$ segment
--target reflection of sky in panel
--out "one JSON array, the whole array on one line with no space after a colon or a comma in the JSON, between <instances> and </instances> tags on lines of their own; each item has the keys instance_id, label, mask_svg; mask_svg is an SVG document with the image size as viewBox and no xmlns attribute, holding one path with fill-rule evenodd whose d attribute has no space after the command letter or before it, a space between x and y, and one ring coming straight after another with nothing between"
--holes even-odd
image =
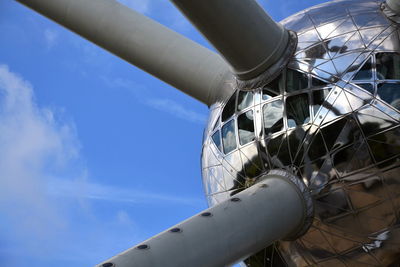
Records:
<instances>
[{"instance_id":1,"label":"reflection of sky in panel","mask_svg":"<svg viewBox=\"0 0 400 267\"><path fill-rule=\"evenodd\" d=\"M236 145L235 128L235 121L233 120L231 120L222 127L222 134L223 148L225 153L228 153L236 149Z\"/></svg>"},{"instance_id":2,"label":"reflection of sky in panel","mask_svg":"<svg viewBox=\"0 0 400 267\"><path fill-rule=\"evenodd\" d=\"M244 91L240 91L238 95L238 106L237 110L240 111L244 109L253 105L253 94L252 92Z\"/></svg>"},{"instance_id":3,"label":"reflection of sky in panel","mask_svg":"<svg viewBox=\"0 0 400 267\"><path fill-rule=\"evenodd\" d=\"M218 149L221 150L221 146L220 135L220 131L218 131L214 133L212 137L213 140Z\"/></svg>"},{"instance_id":4,"label":"reflection of sky in panel","mask_svg":"<svg viewBox=\"0 0 400 267\"><path fill-rule=\"evenodd\" d=\"M320 186L332 183L333 187L344 193L339 197L341 202L324 199L330 205L340 205L346 197L353 197L354 192L343 192L341 183L336 183L334 179L344 178L340 175L353 175L344 179L353 181L365 178L365 173L352 174L362 168L367 167L373 164L366 141L361 139L355 117L346 115L367 105L377 112L380 110L384 112L376 117L370 115L370 110L362 116L364 131L372 124L378 123L381 127L394 127L388 122L383 122L384 113L388 114L385 121L390 121L390 116L399 119L399 115L380 99L386 98L387 102L394 104L388 96L397 94L388 88L394 85L381 85L382 91L385 87L391 94L378 93L374 102L374 96L364 90L360 86L374 91L375 68L368 62L357 77L358 71L376 49L398 51L398 46L392 44L399 41L397 33L391 34L395 28L388 28L388 21L379 10L378 2L366 1L337 1L329 3L332 7L327 7L320 10L329 10L329 14L318 14L319 7L310 12L296 15L299 20L290 20L290 26L299 30L299 44L295 57L289 64L289 68L301 70L314 76L335 84L315 84L315 86L324 86L333 87L333 93L326 90L313 91L311 101L315 100L313 110L315 127L311 127L309 139L305 139L300 147L316 140L314 149L327 147L326 138L331 138L329 149L335 147L355 135L358 144L349 143L347 147L341 147L338 156L347 160L333 162L328 154L321 153L310 162L310 156L304 156L300 163L307 165L298 172L309 178L308 173L312 174L312 184ZM263 117L265 119L258 124L267 128L273 126L283 113L282 106L272 106L272 103L255 106L255 110L263 108L256 119L257 123ZM285 252L296 253L301 256L293 258L299 266L307 265L302 256L312 252L314 258L310 261L309 266L325 260L324 255L318 255L306 244L303 251L292 247ZM337 238L349 248L355 245L349 239L354 239L357 246L361 243L346 230L342 232L332 229L327 225L325 235L331 238L332 234L337 233ZM320 249L321 253L326 253L334 257L337 253L336 249L346 252L339 245L334 250L328 245ZM382 70L382 79L394 76L390 73L394 63L390 61L386 70ZM318 128L327 130L318 138L312 137ZM279 158L285 154L280 151L285 147L275 139L280 148L275 156ZM263 88L264 93L270 93L263 96L264 100L269 100L274 95ZM353 256L348 255L348 266L354 266ZM374 8L373 14L363 15L358 14ZM312 241L314 246L320 246L312 235L308 236ZM325 21L330 21L323 26L315 24L316 21ZM372 226L366 219L368 229L377 229L376 225ZM399 81L388 80L379 82L393 84ZM386 130L386 128L372 129L373 133ZM338 214L344 213L339 209L331 212ZM354 22L359 26L368 27L367 29L358 29ZM271 104L269 113L264 109ZM382 266L381 262L371 260L378 265ZM369 253L361 254L362 257L368 257ZM371 212L378 212L376 208L371 208ZM327 193L336 194L327 188ZM329 209L319 206L328 213ZM353 226L360 228L356 221ZM291 86L297 89L303 86ZM386 155L378 155L385 159ZM344 239L343 235L347 235L348 239ZM366 194L369 189L364 188ZM389 223L383 219L382 223ZM357 80L352 80L355 75ZM327 135L328 131L333 135ZM373 66L376 61L372 60ZM393 121L394 125L399 122Z\"/></svg>"},{"instance_id":5,"label":"reflection of sky in panel","mask_svg":"<svg viewBox=\"0 0 400 267\"><path fill-rule=\"evenodd\" d=\"M265 104L263 108L263 112L265 133L266 134L273 132L279 131L282 129L279 129L275 128L277 123L283 118L283 102L280 100L278 100Z\"/></svg>"}]
</instances>

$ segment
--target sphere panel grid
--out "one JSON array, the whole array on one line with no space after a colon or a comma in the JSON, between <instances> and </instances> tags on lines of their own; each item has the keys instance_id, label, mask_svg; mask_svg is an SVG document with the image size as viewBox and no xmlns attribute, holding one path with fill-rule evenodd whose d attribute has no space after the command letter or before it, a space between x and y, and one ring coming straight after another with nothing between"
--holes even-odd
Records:
<instances>
[{"instance_id":1,"label":"sphere panel grid","mask_svg":"<svg viewBox=\"0 0 400 267\"><path fill-rule=\"evenodd\" d=\"M210 207L255 184L258 177L272 169L284 169L295 174L307 184L313 195L315 203L315 219L312 226L306 234L298 240L290 242L279 241L243 261L244 266L387 266L398 263L400 252L399 230L400 204L400 77L390 73L390 69L400 69L399 56L399 31L395 16L387 17L381 10L381 1L346 1L329 2L295 14L282 22L287 28L297 32L298 36L297 50L286 70L274 81L251 92L235 93L233 104L217 103L212 107L208 126L205 131L202 158L203 183ZM242 127L244 114L249 114L251 109L253 116L246 121L253 120L254 127ZM222 127L230 121L236 128L221 134ZM221 146L217 147L211 136L215 134L220 138ZM234 110L221 121L221 113L226 109ZM232 151L224 154L223 145L232 145ZM227 142L235 138L235 144Z\"/></svg>"}]
</instances>

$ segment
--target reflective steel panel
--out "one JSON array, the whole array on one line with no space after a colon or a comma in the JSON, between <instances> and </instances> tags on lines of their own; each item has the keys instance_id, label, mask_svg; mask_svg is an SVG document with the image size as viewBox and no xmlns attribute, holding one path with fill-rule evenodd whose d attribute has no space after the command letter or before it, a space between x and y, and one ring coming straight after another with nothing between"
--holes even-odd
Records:
<instances>
[{"instance_id":1,"label":"reflective steel panel","mask_svg":"<svg viewBox=\"0 0 400 267\"><path fill-rule=\"evenodd\" d=\"M298 13L282 21L285 27L296 32L298 36L297 50L288 66L277 79L250 92L238 91L228 100L211 113L204 140L202 157L203 181L209 204L213 205L254 184L262 174L272 169L284 169L296 175L305 182L311 191L315 202L315 218L312 226L305 235L294 241L280 241L248 258L241 264L254 267L277 266L395 266L400 263L400 60L398 17L388 18L382 10L382 1L368 0L339 0L316 6ZM227 149L218 149L225 141Z\"/></svg>"}]
</instances>

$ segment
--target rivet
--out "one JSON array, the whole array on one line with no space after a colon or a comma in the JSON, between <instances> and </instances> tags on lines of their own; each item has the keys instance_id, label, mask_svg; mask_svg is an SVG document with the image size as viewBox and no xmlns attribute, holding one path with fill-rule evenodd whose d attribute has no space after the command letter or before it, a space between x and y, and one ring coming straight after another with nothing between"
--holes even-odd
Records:
<instances>
[{"instance_id":1,"label":"rivet","mask_svg":"<svg viewBox=\"0 0 400 267\"><path fill-rule=\"evenodd\" d=\"M235 198L231 198L232 203L233 202L237 202L241 201L241 199L236 197Z\"/></svg>"},{"instance_id":2,"label":"rivet","mask_svg":"<svg viewBox=\"0 0 400 267\"><path fill-rule=\"evenodd\" d=\"M100 266L105 267L114 267L115 266L114 263L108 262L106 263L104 263Z\"/></svg>"},{"instance_id":3,"label":"rivet","mask_svg":"<svg viewBox=\"0 0 400 267\"><path fill-rule=\"evenodd\" d=\"M149 248L149 246L145 244L143 244L136 247L136 248L140 250L150 249Z\"/></svg>"},{"instance_id":4,"label":"rivet","mask_svg":"<svg viewBox=\"0 0 400 267\"><path fill-rule=\"evenodd\" d=\"M172 233L179 233L183 231L179 228L173 228L169 231Z\"/></svg>"},{"instance_id":5,"label":"rivet","mask_svg":"<svg viewBox=\"0 0 400 267\"><path fill-rule=\"evenodd\" d=\"M201 213L201 216L204 217L211 217L212 215L212 213L208 212L205 212Z\"/></svg>"},{"instance_id":6,"label":"rivet","mask_svg":"<svg viewBox=\"0 0 400 267\"><path fill-rule=\"evenodd\" d=\"M260 188L267 188L269 186L266 184L262 184L261 183Z\"/></svg>"}]
</instances>

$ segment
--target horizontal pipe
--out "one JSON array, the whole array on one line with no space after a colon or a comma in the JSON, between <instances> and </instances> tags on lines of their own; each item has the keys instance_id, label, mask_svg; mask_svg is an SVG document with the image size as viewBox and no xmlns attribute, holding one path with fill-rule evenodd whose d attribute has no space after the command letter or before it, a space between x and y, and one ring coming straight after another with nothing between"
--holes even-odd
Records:
<instances>
[{"instance_id":1,"label":"horizontal pipe","mask_svg":"<svg viewBox=\"0 0 400 267\"><path fill-rule=\"evenodd\" d=\"M275 241L284 238L293 238L296 234L304 232L304 228L307 223L309 214L307 201L303 191L296 184L285 177L278 174L270 174L255 185L237 194L230 199L210 208L118 255L96 266L99 267L186 267L190 266L209 267L218 267L230 265L241 260L266 247Z\"/></svg>"},{"instance_id":2,"label":"horizontal pipe","mask_svg":"<svg viewBox=\"0 0 400 267\"><path fill-rule=\"evenodd\" d=\"M228 65L220 56L179 34L113 0L16 0L78 34L121 58L204 103L211 106L215 101L219 94L225 94L219 90L229 90L225 85L226 81L232 78Z\"/></svg>"},{"instance_id":3,"label":"horizontal pipe","mask_svg":"<svg viewBox=\"0 0 400 267\"><path fill-rule=\"evenodd\" d=\"M284 55L289 42L289 35L287 30L281 25L273 20L259 5L255 0L203 0L199 1L177 0L171 0L200 31L220 53L232 67L233 71L239 79L244 80L252 79L264 72Z\"/></svg>"}]
</instances>

